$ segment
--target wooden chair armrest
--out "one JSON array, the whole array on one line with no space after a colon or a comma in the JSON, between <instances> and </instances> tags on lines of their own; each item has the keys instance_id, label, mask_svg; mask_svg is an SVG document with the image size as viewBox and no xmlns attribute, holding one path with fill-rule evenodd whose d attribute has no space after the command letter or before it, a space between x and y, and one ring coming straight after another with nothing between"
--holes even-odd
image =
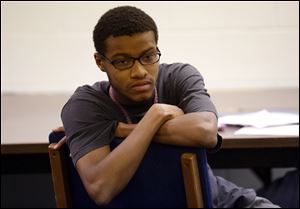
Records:
<instances>
[{"instance_id":1,"label":"wooden chair armrest","mask_svg":"<svg viewBox=\"0 0 300 209\"><path fill-rule=\"evenodd\" d=\"M65 169L65 166L69 166L68 165L65 158L67 156L65 155L63 147L59 147L55 149L54 147L57 143L51 143L48 147L48 151L50 160L52 176L53 183L55 195L56 205L59 208L64 208L71 207L71 202L69 186L68 182L67 173Z\"/></svg>"},{"instance_id":2,"label":"wooden chair armrest","mask_svg":"<svg viewBox=\"0 0 300 209\"><path fill-rule=\"evenodd\" d=\"M201 186L200 177L198 167L197 157L195 153L183 153L181 156L182 171L184 180L185 190L187 202L187 206L190 208L203 208L204 206L202 193Z\"/></svg>"}]
</instances>

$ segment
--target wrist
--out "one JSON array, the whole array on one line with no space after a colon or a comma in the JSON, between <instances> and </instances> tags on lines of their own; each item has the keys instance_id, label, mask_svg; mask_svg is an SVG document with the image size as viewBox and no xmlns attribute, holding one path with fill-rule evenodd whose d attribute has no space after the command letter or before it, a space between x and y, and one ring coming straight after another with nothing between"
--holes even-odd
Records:
<instances>
[{"instance_id":1,"label":"wrist","mask_svg":"<svg viewBox=\"0 0 300 209\"><path fill-rule=\"evenodd\" d=\"M117 137L124 138L128 136L136 126L135 124L127 124L122 122L118 122L118 124L115 132L115 136Z\"/></svg>"}]
</instances>

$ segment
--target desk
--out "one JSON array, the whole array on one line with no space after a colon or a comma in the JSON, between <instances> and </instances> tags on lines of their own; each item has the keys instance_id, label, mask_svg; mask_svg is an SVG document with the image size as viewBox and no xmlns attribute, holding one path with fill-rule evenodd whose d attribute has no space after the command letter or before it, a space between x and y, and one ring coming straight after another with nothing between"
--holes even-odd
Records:
<instances>
[{"instance_id":1,"label":"desk","mask_svg":"<svg viewBox=\"0 0 300 209\"><path fill-rule=\"evenodd\" d=\"M214 168L236 168L259 167L298 167L298 160L299 136L241 136L233 135L234 129L228 129L220 133L223 137L223 143L220 151L212 154L208 154L209 163ZM48 143L34 143L30 144L1 144L1 155L37 155L42 154L47 155L48 153L47 146L48 148Z\"/></svg>"},{"instance_id":2,"label":"desk","mask_svg":"<svg viewBox=\"0 0 300 209\"><path fill-rule=\"evenodd\" d=\"M267 135L235 135L234 132L239 129L236 127L231 127L229 126L219 132L223 137L224 138L224 142L222 145L222 149L245 149L249 148L251 149L255 148L260 149L266 149L271 148L269 149L280 148L294 148L299 146L299 136L289 136L281 135L277 136Z\"/></svg>"},{"instance_id":3,"label":"desk","mask_svg":"<svg viewBox=\"0 0 300 209\"><path fill-rule=\"evenodd\" d=\"M29 95L25 94L19 95L11 94L1 95L1 177L4 183L1 186L1 190L5 196L6 205L16 207L14 204L9 204L10 201L15 203L15 196L21 197L18 201L20 205L32 205L27 202L34 196L38 198L31 207L40 207L46 203L46 207L55 207L54 195L52 185L50 163L47 150L48 144L48 135L52 128L61 125L60 112L62 107L70 96L72 93L41 95ZM214 154L208 154L208 160L212 168L254 168L258 166L261 168L298 166L298 138L290 137L277 139L273 137L267 141L263 139L251 137L250 138L244 137L236 138L229 133L221 133L224 137L224 142L220 151ZM222 113L228 113L246 111L256 111L264 108L277 109L299 110L299 89L255 89L253 90L240 90L210 91L211 97L219 112ZM25 191L19 190L26 187ZM272 139L273 143L269 143Z\"/></svg>"},{"instance_id":4,"label":"desk","mask_svg":"<svg viewBox=\"0 0 300 209\"><path fill-rule=\"evenodd\" d=\"M221 149L216 153L208 154L208 159L209 165L213 168L251 168L260 179L267 185L271 183L271 169L277 167L299 167L299 137L283 136L239 136L233 135L234 129L228 129L224 132L220 132L224 139ZM47 148L49 143L41 143L39 144L11 144L1 145L2 163L2 172L7 173L31 173L50 172L50 168Z\"/></svg>"},{"instance_id":5,"label":"desk","mask_svg":"<svg viewBox=\"0 0 300 209\"><path fill-rule=\"evenodd\" d=\"M22 155L23 157L27 155L47 155L48 139L48 135L52 128L61 125L60 116L60 111L72 93L67 93L63 94L41 95L25 95L1 94L1 155ZM222 148L217 154L209 154L209 160L212 166L217 168L240 167L254 166L253 161L259 165L263 166L265 159L270 156L268 160L272 161L271 165L265 162L268 166L288 166L295 165L298 160L298 154L295 158L293 152L298 152L299 136L295 137L261 136L233 136L234 129L226 129L226 131L221 133L224 139ZM256 111L264 108L271 109L279 109L299 111L299 89L249 89L247 90L222 90L210 91L211 98L220 113L226 113L246 111ZM260 153L265 156L255 162L252 159ZM282 157L278 158L279 153L292 159L284 161ZM240 157L244 155L245 161ZM226 163L224 161L228 159Z\"/></svg>"},{"instance_id":6,"label":"desk","mask_svg":"<svg viewBox=\"0 0 300 209\"><path fill-rule=\"evenodd\" d=\"M20 156L24 159L28 156L34 155L47 157L48 135L52 128L61 124L60 117L60 113L61 109L72 93L67 94L39 95L16 95L10 94L1 96L1 155L7 159L11 156ZM214 154L209 154L208 158L210 165L214 168L235 168L258 167L283 167L298 166L298 147L299 137L271 136L234 136L232 129L228 129L224 132L220 132L224 139L221 151ZM253 111L260 110L264 108L273 109L298 110L299 106L299 89L263 89L255 90L211 91L211 98L215 104L219 112L225 113L247 111ZM36 168L48 166L48 161L42 165L36 166ZM31 160L35 158L30 157Z\"/></svg>"},{"instance_id":7,"label":"desk","mask_svg":"<svg viewBox=\"0 0 300 209\"><path fill-rule=\"evenodd\" d=\"M219 133L224 137L224 142L221 149L220 154L220 159L214 159L214 156L212 156L212 164L214 164L214 167L222 168L232 168L236 167L240 168L251 167L298 167L298 159L299 136L279 136L257 135L233 135L237 128L227 127L224 131Z\"/></svg>"},{"instance_id":8,"label":"desk","mask_svg":"<svg viewBox=\"0 0 300 209\"><path fill-rule=\"evenodd\" d=\"M271 172L271 168L294 167L299 167L299 136L283 136L249 135L235 135L233 134L238 128L228 127L220 132L224 139L221 150L215 154L208 154L208 161L212 168L251 168L255 173L264 183L264 185L270 184L272 179Z\"/></svg>"},{"instance_id":9,"label":"desk","mask_svg":"<svg viewBox=\"0 0 300 209\"><path fill-rule=\"evenodd\" d=\"M216 153L207 155L209 163L212 168L251 168L255 173L266 185L270 184L272 178L271 173L271 168L276 167L298 167L299 163L298 154L298 137L261 137L257 138L253 137L239 137L228 135L224 133L224 139L222 149ZM51 172L47 149L48 143L40 143L38 144L9 144L1 145L1 173L2 173L7 185L3 190L8 191L9 194L15 194L7 198L13 200L16 194L15 191L14 182L20 182L25 178L21 176L27 177L28 184L23 183L17 184L32 189L26 190L31 195L26 197L26 193L16 193L28 199L32 194L40 195L40 201L49 205L55 205L50 172ZM43 185L43 189L32 185L31 181L35 181L39 185Z\"/></svg>"}]
</instances>

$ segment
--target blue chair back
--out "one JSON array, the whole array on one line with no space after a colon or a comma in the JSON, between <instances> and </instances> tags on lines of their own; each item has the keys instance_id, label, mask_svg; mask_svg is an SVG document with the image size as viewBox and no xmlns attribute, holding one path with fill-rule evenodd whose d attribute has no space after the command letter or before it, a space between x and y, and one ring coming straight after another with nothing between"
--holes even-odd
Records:
<instances>
[{"instance_id":1,"label":"blue chair back","mask_svg":"<svg viewBox=\"0 0 300 209\"><path fill-rule=\"evenodd\" d=\"M180 160L182 153L187 152L197 153L197 158L201 185L204 204L204 207L208 208L212 208L212 202L208 171L206 154L206 150L201 148L180 147L156 143L152 143L149 147L145 156L135 174L123 191L112 200L109 205L104 207L109 208L162 208L166 207L170 208L187 207L184 184ZM92 199L88 195L70 158L69 159L69 168L70 186L72 206L75 207L87 207L94 208L98 207ZM49 143L57 143L64 135L64 132L52 132L49 136ZM111 149L113 149L119 145L122 141L122 139L116 138L111 144ZM65 144L64 148L68 154L70 152Z\"/></svg>"}]
</instances>

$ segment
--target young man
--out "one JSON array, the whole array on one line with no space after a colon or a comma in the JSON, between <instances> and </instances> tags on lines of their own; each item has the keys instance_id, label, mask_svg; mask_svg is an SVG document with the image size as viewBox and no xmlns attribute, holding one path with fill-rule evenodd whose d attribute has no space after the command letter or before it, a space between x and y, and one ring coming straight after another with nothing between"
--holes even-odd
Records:
<instances>
[{"instance_id":1,"label":"young man","mask_svg":"<svg viewBox=\"0 0 300 209\"><path fill-rule=\"evenodd\" d=\"M65 132L68 137L67 143L70 149L73 162L90 196L100 205L108 204L128 183L137 169L151 141L173 145L214 148L218 148L217 125L217 112L205 88L203 78L195 68L187 64L159 64L161 53L158 47L158 34L156 25L152 18L136 7L125 6L111 9L102 16L95 27L93 37L96 50L94 56L96 63L101 70L107 74L109 81L98 82L91 86L86 85L78 88L64 107L61 114ZM240 206L245 207L265 206L275 207L269 201L256 197L254 190L239 188L235 185L210 173L215 207L227 207ZM111 151L109 145L114 137L121 137L125 140L115 149Z\"/></svg>"}]
</instances>

